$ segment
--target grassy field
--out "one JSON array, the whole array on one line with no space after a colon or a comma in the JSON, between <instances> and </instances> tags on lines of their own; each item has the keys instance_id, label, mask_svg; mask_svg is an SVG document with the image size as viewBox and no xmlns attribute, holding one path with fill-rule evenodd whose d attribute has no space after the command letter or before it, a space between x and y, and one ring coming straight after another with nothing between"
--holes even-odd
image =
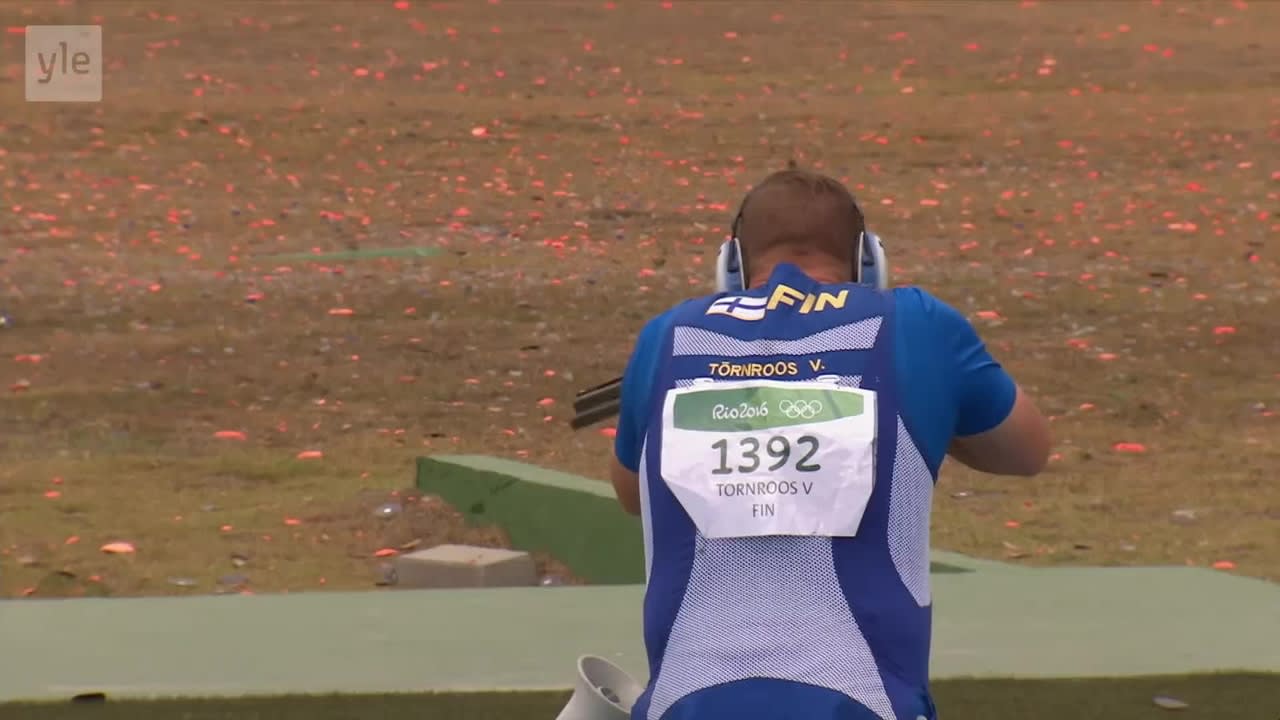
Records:
<instances>
[{"instance_id":1,"label":"grassy field","mask_svg":"<svg viewBox=\"0 0 1280 720\"><path fill-rule=\"evenodd\" d=\"M600 477L611 449L606 427L573 433L566 426L573 391L617 375L644 319L686 297L710 291L712 259L740 196L755 180L791 161L847 179L889 247L898 283L922 285L966 312L1005 363L1053 414L1056 444L1050 471L1033 481L985 478L947 465L936 499L934 538L938 548L1032 564L1193 564L1280 580L1280 316L1276 315L1278 267L1280 4L1261 2L754 3L632 2L228 2L84 0L0 4L0 198L0 593L7 596L188 594L372 587L387 554L443 541L504 543L500 530L467 528L437 499L406 494L417 454L486 452ZM21 26L41 23L101 23L108 55L103 103L83 105L23 103ZM436 256L376 256L385 248L434 248Z\"/></svg>"},{"instance_id":2,"label":"grassy field","mask_svg":"<svg viewBox=\"0 0 1280 720\"><path fill-rule=\"evenodd\" d=\"M951 720L1074 720L1085 717L1095 720L1137 720L1162 717L1177 708L1177 717L1192 720L1255 720L1275 717L1280 710L1280 683L1274 675L1225 675L1115 680L1010 681L998 680L955 680L936 683L935 693L941 716ZM551 720L567 702L566 693L511 693L478 695L417 695L296 697L231 700L205 700L141 702L110 702L95 704L45 704L1 705L26 720L320 720L389 720L417 718L436 720Z\"/></svg>"}]
</instances>

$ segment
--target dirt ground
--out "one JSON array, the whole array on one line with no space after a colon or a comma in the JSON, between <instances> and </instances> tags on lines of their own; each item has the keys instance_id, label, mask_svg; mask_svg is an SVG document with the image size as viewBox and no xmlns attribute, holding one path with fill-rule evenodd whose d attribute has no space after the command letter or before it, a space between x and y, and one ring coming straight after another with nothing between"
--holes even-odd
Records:
<instances>
[{"instance_id":1,"label":"dirt ground","mask_svg":"<svg viewBox=\"0 0 1280 720\"><path fill-rule=\"evenodd\" d=\"M618 375L644 319L686 297L710 291L714 254L743 191L790 161L846 179L888 245L897 283L922 285L968 313L993 350L1054 416L1056 447L1049 472L1034 480L985 478L948 463L936 494L935 546L1029 564L1190 564L1280 580L1280 271L1280 45L1280 4L1264 2L805 2L236 2L59 1L0 4L0 546L0 595L163 594L373 587L389 552L451 540L502 544L500 531L468 528L434 498L406 499L415 455L483 452L601 477L611 450L607 428L567 429L573 391ZM22 26L45 23L103 24L107 64L102 103L24 103ZM436 256L379 257L386 248L438 248ZM306 260L296 253L351 253Z\"/></svg>"},{"instance_id":2,"label":"dirt ground","mask_svg":"<svg viewBox=\"0 0 1280 720\"><path fill-rule=\"evenodd\" d=\"M1096 720L1126 720L1158 716L1162 707L1180 706L1177 717L1192 720L1256 720L1260 709L1280 705L1280 689L1272 675L1213 675L1079 680L1012 680L954 679L931 682L931 692L938 705L954 718L982 718L988 720L1020 720L1029 716L1044 720L1065 720L1086 717ZM92 708L94 720L168 720L177 716L189 720L346 720L357 717L374 717L388 720L427 717L440 720L522 720L549 717L562 711L568 696L563 693L515 692L473 693L300 696L265 698L166 699L155 701L112 700ZM27 703L7 706L27 720L82 720L88 713L77 703Z\"/></svg>"}]
</instances>

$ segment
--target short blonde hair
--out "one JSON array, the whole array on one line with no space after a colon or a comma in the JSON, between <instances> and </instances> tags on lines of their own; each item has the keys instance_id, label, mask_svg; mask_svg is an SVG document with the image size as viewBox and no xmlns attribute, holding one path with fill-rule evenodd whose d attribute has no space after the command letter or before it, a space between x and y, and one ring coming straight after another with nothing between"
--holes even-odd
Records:
<instances>
[{"instance_id":1,"label":"short blonde hair","mask_svg":"<svg viewBox=\"0 0 1280 720\"><path fill-rule=\"evenodd\" d=\"M865 230L865 219L853 196L842 183L825 175L798 169L789 169L772 173L748 193L738 214L734 230L740 242L743 255L758 258L783 254L796 257L822 255L850 263L856 252L856 241Z\"/></svg>"}]
</instances>

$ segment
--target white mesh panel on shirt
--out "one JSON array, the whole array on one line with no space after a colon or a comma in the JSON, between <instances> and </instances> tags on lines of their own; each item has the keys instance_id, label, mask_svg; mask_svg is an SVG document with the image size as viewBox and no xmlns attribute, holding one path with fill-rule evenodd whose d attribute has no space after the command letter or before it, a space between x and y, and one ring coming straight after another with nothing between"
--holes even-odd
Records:
<instances>
[{"instance_id":1,"label":"white mesh panel on shirt","mask_svg":"<svg viewBox=\"0 0 1280 720\"><path fill-rule=\"evenodd\" d=\"M787 355L801 355L815 353L869 349L873 347L884 318L877 316L852 323L835 327L795 340L758 339L752 340L743 340L702 328L679 326L674 330L673 354L677 356L698 355L710 355L732 357Z\"/></svg>"},{"instance_id":2,"label":"white mesh panel on shirt","mask_svg":"<svg viewBox=\"0 0 1280 720\"><path fill-rule=\"evenodd\" d=\"M688 587L673 625L652 696L648 720L658 720L676 701L697 690L749 678L771 678L808 684L843 692L887 720L895 717L873 657L842 592L835 574L831 539L816 537L779 537L707 539L698 534Z\"/></svg>"},{"instance_id":3,"label":"white mesh panel on shirt","mask_svg":"<svg viewBox=\"0 0 1280 720\"><path fill-rule=\"evenodd\" d=\"M646 449L647 439L642 446L638 468L640 502L646 583L651 575L653 556L653 533L652 526L651 501L649 489L649 472Z\"/></svg>"},{"instance_id":4,"label":"white mesh panel on shirt","mask_svg":"<svg viewBox=\"0 0 1280 720\"><path fill-rule=\"evenodd\" d=\"M891 559L902 581L920 608L930 604L929 554L931 505L934 487L933 478L900 416L897 421L897 442L887 530Z\"/></svg>"}]
</instances>

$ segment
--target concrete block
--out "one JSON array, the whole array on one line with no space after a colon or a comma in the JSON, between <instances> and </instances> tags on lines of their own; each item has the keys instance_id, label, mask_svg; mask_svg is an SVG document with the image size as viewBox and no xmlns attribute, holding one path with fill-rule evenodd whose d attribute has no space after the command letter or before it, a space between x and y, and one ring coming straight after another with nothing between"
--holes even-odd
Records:
<instances>
[{"instance_id":1,"label":"concrete block","mask_svg":"<svg viewBox=\"0 0 1280 720\"><path fill-rule=\"evenodd\" d=\"M528 552L460 545L440 545L401 556L395 559L396 586L402 588L466 588L532 586L538 584L536 564Z\"/></svg>"}]
</instances>

